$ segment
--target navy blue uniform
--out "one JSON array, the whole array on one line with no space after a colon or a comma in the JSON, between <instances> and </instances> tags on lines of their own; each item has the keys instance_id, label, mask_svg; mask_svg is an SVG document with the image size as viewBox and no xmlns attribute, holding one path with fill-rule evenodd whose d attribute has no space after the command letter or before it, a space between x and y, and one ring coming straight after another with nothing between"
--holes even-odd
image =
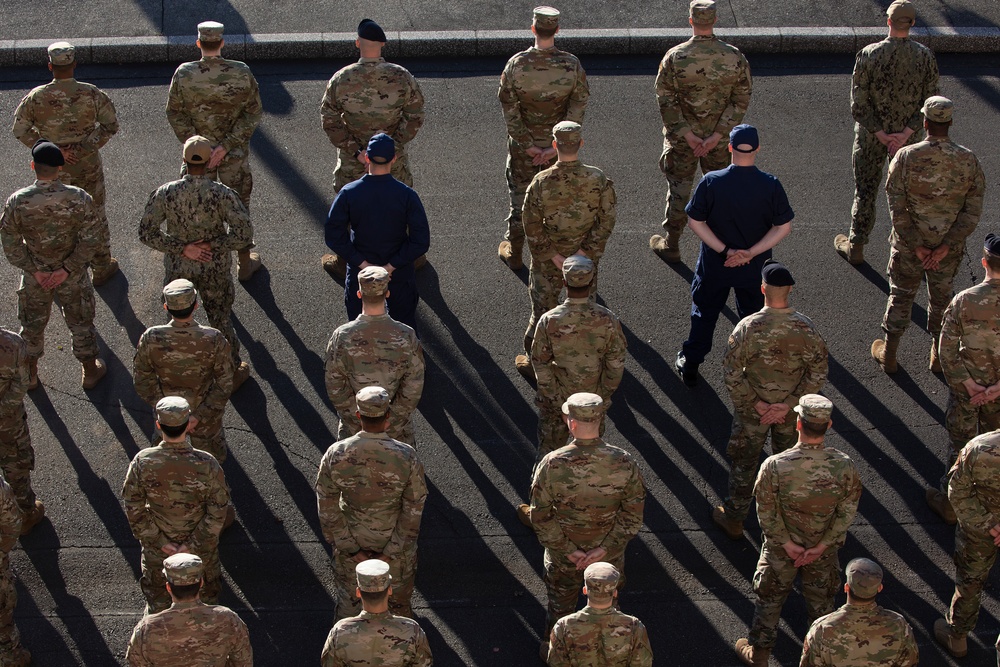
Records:
<instances>
[{"instance_id":1,"label":"navy blue uniform","mask_svg":"<svg viewBox=\"0 0 1000 667\"><path fill-rule=\"evenodd\" d=\"M354 319L362 312L361 301L357 296L358 286L357 274L363 261L380 266L391 264L394 268L389 284L388 311L392 318L416 329L415 314L418 299L413 262L428 251L430 240L429 225L422 203L414 190L391 176L366 174L362 178L348 184L340 190L329 211L325 228L325 237L328 247L347 262L345 286L345 304L349 321Z\"/></svg>"},{"instance_id":2,"label":"navy blue uniform","mask_svg":"<svg viewBox=\"0 0 1000 667\"><path fill-rule=\"evenodd\" d=\"M706 174L699 183L686 209L690 218L705 222L717 237L731 249L748 249L761 240L772 227L788 223L795 217L783 188L777 178L752 166L731 166ZM682 348L687 363L700 365L711 349L716 323L732 289L735 294L738 317L742 318L760 310L765 303L760 289L763 264L773 254L769 250L755 257L745 266L729 268L724 266L725 258L702 242L691 287L692 301L690 333Z\"/></svg>"}]
</instances>

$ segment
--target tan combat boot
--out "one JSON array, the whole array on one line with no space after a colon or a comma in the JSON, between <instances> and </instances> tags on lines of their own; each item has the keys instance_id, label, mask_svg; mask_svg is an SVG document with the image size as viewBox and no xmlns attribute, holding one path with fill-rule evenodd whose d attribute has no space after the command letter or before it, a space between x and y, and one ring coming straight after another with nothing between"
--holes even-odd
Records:
<instances>
[{"instance_id":1,"label":"tan combat boot","mask_svg":"<svg viewBox=\"0 0 1000 667\"><path fill-rule=\"evenodd\" d=\"M834 242L834 246L838 254L852 265L860 265L865 262L863 253L864 249L864 244L852 244L846 235L840 234L835 237Z\"/></svg>"},{"instance_id":2,"label":"tan combat boot","mask_svg":"<svg viewBox=\"0 0 1000 667\"><path fill-rule=\"evenodd\" d=\"M771 650L768 648L756 647L750 644L747 638L741 638L736 641L735 647L736 651L742 662L753 667L767 667Z\"/></svg>"},{"instance_id":3,"label":"tan combat boot","mask_svg":"<svg viewBox=\"0 0 1000 667\"><path fill-rule=\"evenodd\" d=\"M957 525L957 517L947 496L939 490L934 488L928 488L925 493L926 501L930 508L944 520L947 525Z\"/></svg>"},{"instance_id":4,"label":"tan combat boot","mask_svg":"<svg viewBox=\"0 0 1000 667\"><path fill-rule=\"evenodd\" d=\"M523 261L522 257L523 251L523 247L515 248L510 242L505 240L500 243L498 249L498 257L513 271L520 271L523 267Z\"/></svg>"},{"instance_id":5,"label":"tan combat boot","mask_svg":"<svg viewBox=\"0 0 1000 667\"><path fill-rule=\"evenodd\" d=\"M967 653L967 635L953 632L946 620L942 618L936 620L933 627L935 639L953 656L957 658L965 657Z\"/></svg>"},{"instance_id":6,"label":"tan combat boot","mask_svg":"<svg viewBox=\"0 0 1000 667\"><path fill-rule=\"evenodd\" d=\"M85 389L93 389L107 373L107 368L105 362L99 358L94 358L82 363L82 387Z\"/></svg>"},{"instance_id":7,"label":"tan combat boot","mask_svg":"<svg viewBox=\"0 0 1000 667\"><path fill-rule=\"evenodd\" d=\"M896 334L886 333L884 339L878 339L873 342L871 346L871 356L883 369L888 374L896 373L898 369L897 358L897 351L902 334Z\"/></svg>"},{"instance_id":8,"label":"tan combat boot","mask_svg":"<svg viewBox=\"0 0 1000 667\"><path fill-rule=\"evenodd\" d=\"M528 527L533 527L530 518L530 506L523 503L518 505L516 512L519 521L524 525Z\"/></svg>"},{"instance_id":9,"label":"tan combat boot","mask_svg":"<svg viewBox=\"0 0 1000 667\"><path fill-rule=\"evenodd\" d=\"M38 363L38 357L29 357L28 361L29 371L29 379L27 389L30 391L38 388L39 384L38 371L37 367Z\"/></svg>"},{"instance_id":10,"label":"tan combat boot","mask_svg":"<svg viewBox=\"0 0 1000 667\"><path fill-rule=\"evenodd\" d=\"M250 376L250 367L247 362L241 361L235 369L233 375L233 387L232 391L235 392Z\"/></svg>"},{"instance_id":11,"label":"tan combat boot","mask_svg":"<svg viewBox=\"0 0 1000 667\"><path fill-rule=\"evenodd\" d=\"M119 265L118 260L112 257L109 261L107 267L99 271L94 269L92 272L92 282L93 286L98 287L107 283L119 270Z\"/></svg>"},{"instance_id":12,"label":"tan combat boot","mask_svg":"<svg viewBox=\"0 0 1000 667\"><path fill-rule=\"evenodd\" d=\"M234 507L230 502L227 506L226 514L222 528L223 532L224 531L229 528L235 521L236 515Z\"/></svg>"},{"instance_id":13,"label":"tan combat boot","mask_svg":"<svg viewBox=\"0 0 1000 667\"><path fill-rule=\"evenodd\" d=\"M943 373L940 362L938 350L939 348L939 337L932 334L933 338L930 352L929 363L929 369L934 373Z\"/></svg>"},{"instance_id":14,"label":"tan combat boot","mask_svg":"<svg viewBox=\"0 0 1000 667\"><path fill-rule=\"evenodd\" d=\"M413 265L415 270L420 270L424 268L428 263L428 261L425 254L420 256L415 260L414 259Z\"/></svg>"},{"instance_id":15,"label":"tan combat boot","mask_svg":"<svg viewBox=\"0 0 1000 667\"><path fill-rule=\"evenodd\" d=\"M515 365L518 372L527 380L532 383L536 381L536 378L530 358L526 355L522 354L515 357Z\"/></svg>"},{"instance_id":16,"label":"tan combat boot","mask_svg":"<svg viewBox=\"0 0 1000 667\"><path fill-rule=\"evenodd\" d=\"M681 261L681 255L679 247L679 242L681 234L679 231L667 231L666 236L656 235L650 236L649 245L655 254L668 263L677 263Z\"/></svg>"},{"instance_id":17,"label":"tan combat boot","mask_svg":"<svg viewBox=\"0 0 1000 667\"><path fill-rule=\"evenodd\" d=\"M549 642L545 641L540 643L539 652L539 657L543 663L548 664Z\"/></svg>"},{"instance_id":18,"label":"tan combat boot","mask_svg":"<svg viewBox=\"0 0 1000 667\"><path fill-rule=\"evenodd\" d=\"M41 522L45 515L45 506L41 501L36 499L33 510L24 513L22 521L20 535L23 536L28 534L37 524Z\"/></svg>"},{"instance_id":19,"label":"tan combat boot","mask_svg":"<svg viewBox=\"0 0 1000 667\"><path fill-rule=\"evenodd\" d=\"M258 269L262 268L262 262L258 253L252 252L249 248L238 252L238 281L243 282L248 281Z\"/></svg>"},{"instance_id":20,"label":"tan combat boot","mask_svg":"<svg viewBox=\"0 0 1000 667\"><path fill-rule=\"evenodd\" d=\"M333 253L329 253L322 256L321 262L324 269L330 276L341 282L345 281L346 275L346 263L344 259Z\"/></svg>"},{"instance_id":21,"label":"tan combat boot","mask_svg":"<svg viewBox=\"0 0 1000 667\"><path fill-rule=\"evenodd\" d=\"M743 539L743 522L728 518L726 515L724 506L717 506L713 511L712 516L713 522L723 530L729 538L735 541Z\"/></svg>"}]
</instances>

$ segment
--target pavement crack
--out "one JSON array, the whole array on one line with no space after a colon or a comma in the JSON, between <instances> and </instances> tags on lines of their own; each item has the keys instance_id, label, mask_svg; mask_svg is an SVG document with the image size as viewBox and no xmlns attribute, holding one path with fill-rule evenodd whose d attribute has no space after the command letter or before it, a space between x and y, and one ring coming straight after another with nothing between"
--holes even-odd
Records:
<instances>
[{"instance_id":1,"label":"pavement crack","mask_svg":"<svg viewBox=\"0 0 1000 667\"><path fill-rule=\"evenodd\" d=\"M315 460L295 450L292 445L284 442L278 439L272 441L286 450L289 454L302 461L308 462L312 467L318 469L319 465ZM239 432L248 434L263 442L263 439L253 430L249 428L236 426L225 426L225 430L231 432Z\"/></svg>"}]
</instances>

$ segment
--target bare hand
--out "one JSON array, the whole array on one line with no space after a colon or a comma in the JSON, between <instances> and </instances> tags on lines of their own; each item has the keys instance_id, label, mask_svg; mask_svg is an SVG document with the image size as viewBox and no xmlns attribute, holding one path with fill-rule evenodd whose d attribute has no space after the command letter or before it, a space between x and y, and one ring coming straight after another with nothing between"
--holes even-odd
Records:
<instances>
[{"instance_id":1,"label":"bare hand","mask_svg":"<svg viewBox=\"0 0 1000 667\"><path fill-rule=\"evenodd\" d=\"M707 154L707 150L702 139L693 133L692 131L688 131L684 136L684 139L692 150L695 157L698 158L702 157Z\"/></svg>"},{"instance_id":2,"label":"bare hand","mask_svg":"<svg viewBox=\"0 0 1000 667\"><path fill-rule=\"evenodd\" d=\"M805 551L804 547L790 540L782 545L787 556L794 561L800 558Z\"/></svg>"},{"instance_id":3,"label":"bare hand","mask_svg":"<svg viewBox=\"0 0 1000 667\"><path fill-rule=\"evenodd\" d=\"M214 169L218 167L229 151L220 145L213 148L207 167L209 169Z\"/></svg>"},{"instance_id":4,"label":"bare hand","mask_svg":"<svg viewBox=\"0 0 1000 667\"><path fill-rule=\"evenodd\" d=\"M931 249L922 246L918 246L920 247L915 248L914 252L918 260L923 264L924 264L932 252Z\"/></svg>"},{"instance_id":5,"label":"bare hand","mask_svg":"<svg viewBox=\"0 0 1000 667\"><path fill-rule=\"evenodd\" d=\"M942 244L930 252L929 256L923 263L924 270L939 270L941 261L949 254L949 246L945 244Z\"/></svg>"},{"instance_id":6,"label":"bare hand","mask_svg":"<svg viewBox=\"0 0 1000 667\"><path fill-rule=\"evenodd\" d=\"M781 424L785 422L785 418L789 411L789 407L783 403L770 404L770 405L766 414L762 416L760 421L761 425Z\"/></svg>"},{"instance_id":7,"label":"bare hand","mask_svg":"<svg viewBox=\"0 0 1000 667\"><path fill-rule=\"evenodd\" d=\"M370 553L364 550L359 550L355 555L350 557L351 561L355 563L360 563L366 560L370 559Z\"/></svg>"},{"instance_id":8,"label":"bare hand","mask_svg":"<svg viewBox=\"0 0 1000 667\"><path fill-rule=\"evenodd\" d=\"M880 130L875 133L875 136L878 141L887 148L891 150L890 146L892 142L892 136Z\"/></svg>"},{"instance_id":9,"label":"bare hand","mask_svg":"<svg viewBox=\"0 0 1000 667\"><path fill-rule=\"evenodd\" d=\"M795 567L801 567L815 562L826 550L827 546L821 543L820 544L805 550L794 563Z\"/></svg>"},{"instance_id":10,"label":"bare hand","mask_svg":"<svg viewBox=\"0 0 1000 667\"><path fill-rule=\"evenodd\" d=\"M1000 524L994 525L994 527L990 529L989 533L993 538L995 545L1000 546Z\"/></svg>"},{"instance_id":11,"label":"bare hand","mask_svg":"<svg viewBox=\"0 0 1000 667\"><path fill-rule=\"evenodd\" d=\"M169 556L173 555L179 552L179 544L171 542L166 544L161 547L161 551Z\"/></svg>"},{"instance_id":12,"label":"bare hand","mask_svg":"<svg viewBox=\"0 0 1000 667\"><path fill-rule=\"evenodd\" d=\"M532 163L535 166L542 166L547 164L553 160L557 155L556 149L552 148L541 149L541 153L533 158Z\"/></svg>"},{"instance_id":13,"label":"bare hand","mask_svg":"<svg viewBox=\"0 0 1000 667\"><path fill-rule=\"evenodd\" d=\"M76 149L68 146L66 147L59 147L62 153L66 164L74 165L78 162L79 158L76 153Z\"/></svg>"},{"instance_id":14,"label":"bare hand","mask_svg":"<svg viewBox=\"0 0 1000 667\"><path fill-rule=\"evenodd\" d=\"M182 253L185 258L201 263L209 263L213 258L213 254L211 250L211 245L207 242L203 240L199 240L185 245Z\"/></svg>"},{"instance_id":15,"label":"bare hand","mask_svg":"<svg viewBox=\"0 0 1000 667\"><path fill-rule=\"evenodd\" d=\"M199 423L199 419L190 414L188 425L186 432L189 434L193 432Z\"/></svg>"},{"instance_id":16,"label":"bare hand","mask_svg":"<svg viewBox=\"0 0 1000 667\"><path fill-rule=\"evenodd\" d=\"M54 289L63 283L69 276L68 272L65 269L61 268L50 274L45 289Z\"/></svg>"},{"instance_id":17,"label":"bare hand","mask_svg":"<svg viewBox=\"0 0 1000 667\"><path fill-rule=\"evenodd\" d=\"M711 151L715 149L722 137L721 133L715 132L713 134L706 138L702 142L706 152L706 154Z\"/></svg>"},{"instance_id":18,"label":"bare hand","mask_svg":"<svg viewBox=\"0 0 1000 667\"><path fill-rule=\"evenodd\" d=\"M176 553L190 553L190 549L189 545L185 543L177 544L177 549Z\"/></svg>"},{"instance_id":19,"label":"bare hand","mask_svg":"<svg viewBox=\"0 0 1000 667\"><path fill-rule=\"evenodd\" d=\"M395 270L396 270L394 266L390 264L387 264L382 267L383 268L390 274L390 277Z\"/></svg>"},{"instance_id":20,"label":"bare hand","mask_svg":"<svg viewBox=\"0 0 1000 667\"><path fill-rule=\"evenodd\" d=\"M755 410L759 416L764 417L767 413L771 405L762 400L758 400L754 405Z\"/></svg>"},{"instance_id":21,"label":"bare hand","mask_svg":"<svg viewBox=\"0 0 1000 667\"><path fill-rule=\"evenodd\" d=\"M607 550L603 547L598 547L586 552L585 557L577 562L577 570L583 570L591 564L602 561L607 555Z\"/></svg>"},{"instance_id":22,"label":"bare hand","mask_svg":"<svg viewBox=\"0 0 1000 667\"><path fill-rule=\"evenodd\" d=\"M567 555L567 559L571 561L573 564L578 566L581 561L586 558L587 553L582 550L578 549Z\"/></svg>"},{"instance_id":23,"label":"bare hand","mask_svg":"<svg viewBox=\"0 0 1000 667\"><path fill-rule=\"evenodd\" d=\"M748 250L738 250L730 249L727 254L727 258L724 263L724 266L728 268L734 268L748 264L752 260L752 256Z\"/></svg>"},{"instance_id":24,"label":"bare hand","mask_svg":"<svg viewBox=\"0 0 1000 667\"><path fill-rule=\"evenodd\" d=\"M557 254L550 259L561 271L565 260L564 256Z\"/></svg>"},{"instance_id":25,"label":"bare hand","mask_svg":"<svg viewBox=\"0 0 1000 667\"><path fill-rule=\"evenodd\" d=\"M1000 384L992 385L988 387L983 387L970 379L963 382L970 395L970 403L975 406L982 406L995 400L1000 394ZM969 387L970 383L974 386L971 390Z\"/></svg>"}]
</instances>

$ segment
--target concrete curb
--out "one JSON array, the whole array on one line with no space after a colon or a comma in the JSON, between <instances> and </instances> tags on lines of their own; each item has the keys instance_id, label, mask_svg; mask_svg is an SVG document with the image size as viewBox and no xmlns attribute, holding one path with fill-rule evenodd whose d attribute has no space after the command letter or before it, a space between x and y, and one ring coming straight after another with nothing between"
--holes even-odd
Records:
<instances>
[{"instance_id":1,"label":"concrete curb","mask_svg":"<svg viewBox=\"0 0 1000 667\"><path fill-rule=\"evenodd\" d=\"M866 45L885 38L886 28L824 27L759 27L719 29L717 35L748 53L797 53L854 54ZM386 57L505 57L530 45L530 35L524 30L464 31L389 31L385 53ZM239 60L311 59L315 58L352 59L356 57L354 32L232 35L226 35L226 57ZM73 39L79 62L105 64L124 63L177 63L197 58L194 36L141 36ZM578 55L658 55L691 36L688 29L569 29L561 31L558 44L563 48ZM1000 53L1000 27L922 27L913 29L912 36L938 53ZM45 52L50 40L0 40L0 66L29 66L45 62Z\"/></svg>"}]
</instances>

